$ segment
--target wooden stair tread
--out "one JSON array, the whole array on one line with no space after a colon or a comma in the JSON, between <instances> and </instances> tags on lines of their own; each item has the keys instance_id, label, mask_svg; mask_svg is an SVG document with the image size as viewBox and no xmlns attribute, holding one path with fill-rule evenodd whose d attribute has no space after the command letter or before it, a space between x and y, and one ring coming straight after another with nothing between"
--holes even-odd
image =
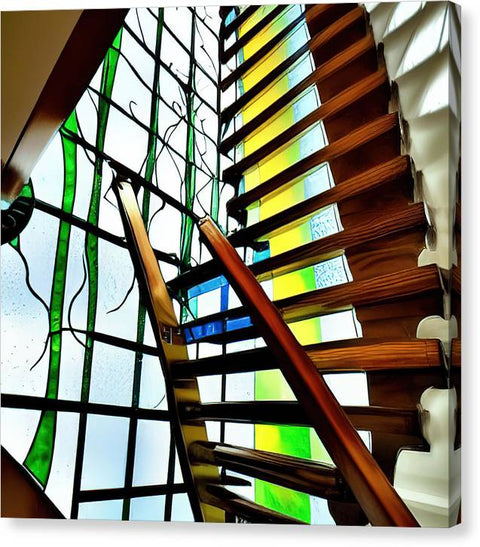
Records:
<instances>
[{"instance_id":1,"label":"wooden stair tread","mask_svg":"<svg viewBox=\"0 0 480 547\"><path fill-rule=\"evenodd\" d=\"M436 264L419 268L413 268L365 280L349 282L325 288L317 289L272 302L280 312L285 321L292 322L325 315L359 306L383 303L417 295L434 292L443 293ZM231 320L249 316L248 310L242 306L222 312L215 313L187 323L182 326L184 330L190 329L218 321L224 322Z\"/></svg>"},{"instance_id":2,"label":"wooden stair tread","mask_svg":"<svg viewBox=\"0 0 480 547\"><path fill-rule=\"evenodd\" d=\"M296 401L255 401L229 402L196 404L181 406L180 411L185 423L191 423L207 421L214 421L238 423L253 423L269 425L290 425L302 427L311 425L311 422L302 406ZM365 405L367 406L342 406L343 410L356 430L363 430L393 434L406 435L422 438L418 416L418 411L414 409L395 408Z\"/></svg>"},{"instance_id":3,"label":"wooden stair tread","mask_svg":"<svg viewBox=\"0 0 480 547\"><path fill-rule=\"evenodd\" d=\"M356 8L333 23L324 31L313 38L303 46L281 63L260 81L231 104L224 109L221 114L221 122L226 123L244 106L281 76L297 61L304 55L309 52L313 46L317 49L323 47L334 37L338 34L346 30L350 26L363 18L363 8Z\"/></svg>"},{"instance_id":4,"label":"wooden stair tread","mask_svg":"<svg viewBox=\"0 0 480 547\"><path fill-rule=\"evenodd\" d=\"M367 219L354 229L346 230L329 235L280 254L255 263L250 266L251 271L260 279L268 278L274 273L278 275L313 264L337 255L352 246L417 226L422 226L425 222L423 204L414 204L394 213L390 212L383 217ZM221 274L218 264L213 260L203 264L172 280L168 283L170 290L175 291L198 284ZM238 236L232 235L233 243Z\"/></svg>"},{"instance_id":5,"label":"wooden stair tread","mask_svg":"<svg viewBox=\"0 0 480 547\"><path fill-rule=\"evenodd\" d=\"M305 350L320 372L330 373L335 372L409 369L438 367L442 363L440 344L438 340L412 339L373 339L357 338L304 346ZM185 378L262 370L276 369L278 366L270 349L262 347L255 349L200 359L177 362L172 367L172 373L175 378Z\"/></svg>"},{"instance_id":6,"label":"wooden stair tread","mask_svg":"<svg viewBox=\"0 0 480 547\"><path fill-rule=\"evenodd\" d=\"M372 33L367 36L333 57L311 73L307 77L285 93L250 121L248 122L231 135L223 140L220 145L220 150L224 155L234 146L240 142L245 136L254 131L283 108L292 102L302 93L311 86L320 81L326 79L339 70L348 65L369 51L373 50L375 45Z\"/></svg>"},{"instance_id":7,"label":"wooden stair tread","mask_svg":"<svg viewBox=\"0 0 480 547\"><path fill-rule=\"evenodd\" d=\"M379 69L378 71L364 78L321 105L312 112L292 125L286 130L270 140L265 144L241 160L224 171L225 180L233 176L229 173L243 173L251 167L277 151L283 146L301 135L319 121L324 121L333 116L337 115L344 109L351 106L364 98L374 91L383 87L388 88L388 81L385 69Z\"/></svg>"}]
</instances>

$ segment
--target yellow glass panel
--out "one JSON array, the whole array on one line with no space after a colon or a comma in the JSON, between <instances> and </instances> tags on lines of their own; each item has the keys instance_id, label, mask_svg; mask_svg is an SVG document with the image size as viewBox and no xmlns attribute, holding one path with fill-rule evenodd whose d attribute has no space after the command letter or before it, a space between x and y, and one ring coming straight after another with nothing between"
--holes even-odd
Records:
<instances>
[{"instance_id":1,"label":"yellow glass panel","mask_svg":"<svg viewBox=\"0 0 480 547\"><path fill-rule=\"evenodd\" d=\"M276 68L279 64L287 59L305 43L306 41L305 31L303 27L301 27L283 40L268 54L268 58L263 58L250 69L244 77L244 82L248 82L249 86L251 81L259 81L269 73L272 69ZM290 44L294 39L299 43L298 47L291 47ZM301 40L303 36L305 39Z\"/></svg>"},{"instance_id":2,"label":"yellow glass panel","mask_svg":"<svg viewBox=\"0 0 480 547\"><path fill-rule=\"evenodd\" d=\"M244 23L243 23L239 29L238 33L240 37L247 32L276 7L274 4L260 6Z\"/></svg>"}]
</instances>

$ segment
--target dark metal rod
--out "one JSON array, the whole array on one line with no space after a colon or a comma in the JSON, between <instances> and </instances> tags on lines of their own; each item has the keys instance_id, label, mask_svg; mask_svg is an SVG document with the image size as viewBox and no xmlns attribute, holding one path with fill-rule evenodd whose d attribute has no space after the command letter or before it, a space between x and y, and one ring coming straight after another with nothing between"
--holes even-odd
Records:
<instances>
[{"instance_id":1,"label":"dark metal rod","mask_svg":"<svg viewBox=\"0 0 480 547\"><path fill-rule=\"evenodd\" d=\"M37 209L72 225L82 229L86 232L91 233L104 240L124 248L128 248L126 242L124 239L98 227L72 214L70 214L59 208L35 198L34 206ZM158 260L178 267L179 262L178 258L159 250L154 249L154 252Z\"/></svg>"},{"instance_id":2,"label":"dark metal rod","mask_svg":"<svg viewBox=\"0 0 480 547\"><path fill-rule=\"evenodd\" d=\"M93 490L84 490L79 492L78 499L79 503L101 501L120 499L144 497L173 494L184 493L187 491L186 486L182 484L174 484L170 485L155 485L141 486L126 488L99 489Z\"/></svg>"},{"instance_id":3,"label":"dark metal rod","mask_svg":"<svg viewBox=\"0 0 480 547\"><path fill-rule=\"evenodd\" d=\"M44 411L51 410L59 412L69 412L123 417L130 418L135 416L139 419L149 420L166 421L170 421L170 413L164 410L124 407L106 404L64 400L14 394L2 394L1 399L2 407L9 408L40 410Z\"/></svg>"}]
</instances>

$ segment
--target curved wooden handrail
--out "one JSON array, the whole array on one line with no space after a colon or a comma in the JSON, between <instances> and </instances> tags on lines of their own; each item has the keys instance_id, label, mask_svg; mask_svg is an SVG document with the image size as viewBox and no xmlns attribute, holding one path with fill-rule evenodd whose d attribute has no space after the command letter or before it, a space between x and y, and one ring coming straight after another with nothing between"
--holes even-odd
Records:
<instances>
[{"instance_id":1,"label":"curved wooden handrail","mask_svg":"<svg viewBox=\"0 0 480 547\"><path fill-rule=\"evenodd\" d=\"M269 299L254 276L225 237L208 216L199 222L199 230L208 249L221 264L226 276L242 302L249 309L259 331L274 354L285 377L335 463L343 475L372 524L383 526L418 526L417 522L388 480L366 447L343 410L318 372L312 361L298 342L284 321L278 310Z\"/></svg>"}]
</instances>

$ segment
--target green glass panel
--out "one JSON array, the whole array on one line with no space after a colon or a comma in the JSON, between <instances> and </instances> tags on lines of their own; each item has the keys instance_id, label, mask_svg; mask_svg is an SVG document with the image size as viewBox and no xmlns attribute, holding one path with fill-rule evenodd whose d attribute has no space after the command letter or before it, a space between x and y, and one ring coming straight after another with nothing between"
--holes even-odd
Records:
<instances>
[{"instance_id":1,"label":"green glass panel","mask_svg":"<svg viewBox=\"0 0 480 547\"><path fill-rule=\"evenodd\" d=\"M103 151L105 142L106 130L110 108L109 100L111 97L119 55L122 33L121 29L113 42L113 46L108 52L104 60L100 90L103 97L99 97L98 112L98 122L96 140L96 146L99 151ZM98 292L98 236L87 232L85 245L88 280L87 332L94 332L95 326ZM103 160L97 156L95 162L93 183L88 215L88 222L94 225L98 225L101 194L101 187L103 172ZM88 401L93 353L93 340L87 334L84 360L81 399L84 403Z\"/></svg>"},{"instance_id":2,"label":"green glass panel","mask_svg":"<svg viewBox=\"0 0 480 547\"><path fill-rule=\"evenodd\" d=\"M266 425L256 425L255 430L255 445L257 449L307 458L311 458L310 437L310 429L305 427ZM310 522L310 495L277 486L260 480L255 480L255 499L257 503L306 522ZM293 393L279 370L256 372L255 379L255 400L293 400Z\"/></svg>"},{"instance_id":3,"label":"green glass panel","mask_svg":"<svg viewBox=\"0 0 480 547\"><path fill-rule=\"evenodd\" d=\"M50 329L50 345L49 368L46 393L46 398L56 398L58 393L62 336L61 332L63 317L68 254L70 238L71 225L64 221L60 221L59 230L54 269L49 317ZM45 488L48 479L53 455L56 416L55 412L43 412L33 442L25 460L25 465L35 476ZM62 137L64 168L64 181L62 209L69 214L73 211L77 173L76 154L76 145L71 141ZM65 123L65 127L72 133L77 134L77 119L74 111Z\"/></svg>"},{"instance_id":4,"label":"green glass panel","mask_svg":"<svg viewBox=\"0 0 480 547\"><path fill-rule=\"evenodd\" d=\"M25 460L24 464L45 488L47 482L51 467L53 456L53 451L56 421L56 411L46 411L42 413L35 437L29 452Z\"/></svg>"}]
</instances>

